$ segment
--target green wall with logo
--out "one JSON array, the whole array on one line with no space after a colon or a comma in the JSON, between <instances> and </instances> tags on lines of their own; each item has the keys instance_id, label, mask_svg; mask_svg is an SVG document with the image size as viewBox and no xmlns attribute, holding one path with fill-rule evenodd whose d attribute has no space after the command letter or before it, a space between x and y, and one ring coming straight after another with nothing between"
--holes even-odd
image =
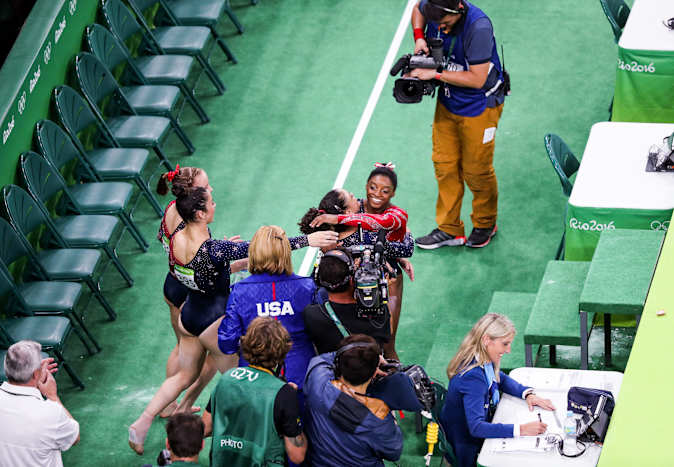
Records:
<instances>
[{"instance_id":1,"label":"green wall with logo","mask_svg":"<svg viewBox=\"0 0 674 467\"><path fill-rule=\"evenodd\" d=\"M75 54L83 49L83 32L85 27L94 21L98 5L98 0L38 0L33 8L0 72L0 156L0 186L18 181L17 166L20 153L32 147L35 122L50 115L51 94L54 87L67 82L67 74Z\"/></svg>"}]
</instances>

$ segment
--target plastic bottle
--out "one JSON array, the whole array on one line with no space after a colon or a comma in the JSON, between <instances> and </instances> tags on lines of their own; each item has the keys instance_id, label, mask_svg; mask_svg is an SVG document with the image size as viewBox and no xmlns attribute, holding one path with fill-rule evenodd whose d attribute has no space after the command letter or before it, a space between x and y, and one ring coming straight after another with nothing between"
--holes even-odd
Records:
<instances>
[{"instance_id":1,"label":"plastic bottle","mask_svg":"<svg viewBox=\"0 0 674 467\"><path fill-rule=\"evenodd\" d=\"M576 437L577 422L575 417L573 411L569 410L565 419L564 424L564 431L566 439L575 439Z\"/></svg>"}]
</instances>

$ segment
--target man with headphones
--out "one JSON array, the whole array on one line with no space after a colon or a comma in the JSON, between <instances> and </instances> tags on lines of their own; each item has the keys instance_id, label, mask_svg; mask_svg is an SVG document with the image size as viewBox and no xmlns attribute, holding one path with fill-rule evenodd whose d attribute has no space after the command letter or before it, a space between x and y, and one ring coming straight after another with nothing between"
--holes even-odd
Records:
<instances>
[{"instance_id":1,"label":"man with headphones","mask_svg":"<svg viewBox=\"0 0 674 467\"><path fill-rule=\"evenodd\" d=\"M366 396L368 386L375 376L380 362L380 347L372 337L361 334L354 334L342 340L336 353L323 354L313 358L308 369L304 387L308 412L306 431L310 441L308 455L310 464L315 467L350 466L384 466L383 460L397 461L402 453L403 441L402 433L385 402L377 398Z\"/></svg>"},{"instance_id":2,"label":"man with headphones","mask_svg":"<svg viewBox=\"0 0 674 467\"><path fill-rule=\"evenodd\" d=\"M433 249L445 246L465 246L476 248L485 247L498 230L496 225L498 190L493 164L495 133L509 86L498 55L491 21L483 11L466 0L420 0L414 7L411 20L415 42L415 53L429 53L427 38L439 38L443 40L444 57L448 60L446 68L441 70L417 68L411 71L410 76L422 80L434 79L440 82L432 136L433 143L432 158L438 186L438 196L436 206L436 228L429 234L416 239L417 246L424 249ZM460 217L465 182L473 194L471 221L473 226L470 236L466 239L463 222Z\"/></svg>"},{"instance_id":3,"label":"man with headphones","mask_svg":"<svg viewBox=\"0 0 674 467\"><path fill-rule=\"evenodd\" d=\"M355 287L354 282L355 265L351 256L347 250L338 248L327 252L322 256L320 263L314 276L318 286L323 287L328 291L328 300L323 304L310 304L304 310L303 314L306 332L316 348L318 354L335 351L339 348L339 344L342 339L350 334L360 333L373 337L380 346L388 342L391 336L389 308L386 308L383 318L358 318L357 304L354 294Z\"/></svg>"}]
</instances>

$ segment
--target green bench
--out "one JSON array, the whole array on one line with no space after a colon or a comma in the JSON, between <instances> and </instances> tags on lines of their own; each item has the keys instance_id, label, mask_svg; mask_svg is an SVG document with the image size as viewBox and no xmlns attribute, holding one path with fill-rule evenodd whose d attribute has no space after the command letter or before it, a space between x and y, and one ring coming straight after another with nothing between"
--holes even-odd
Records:
<instances>
[{"instance_id":1,"label":"green bench","mask_svg":"<svg viewBox=\"0 0 674 467\"><path fill-rule=\"evenodd\" d=\"M601 233L579 301L581 336L581 368L587 368L588 355L587 342L589 313L604 313L604 325L605 335L604 339L605 365L611 365L611 315L636 315L638 321L642 312L651 281L659 255L664 236L662 231L618 229Z\"/></svg>"},{"instance_id":2,"label":"green bench","mask_svg":"<svg viewBox=\"0 0 674 467\"><path fill-rule=\"evenodd\" d=\"M579 302L584 283L590 266L590 262L558 261L550 261L547 265L543 278L529 317L524 334L525 356L526 366L534 366L532 345L550 345L550 364L554 364L556 356L556 345L575 346L581 346L581 335L579 315Z\"/></svg>"},{"instance_id":3,"label":"green bench","mask_svg":"<svg viewBox=\"0 0 674 467\"><path fill-rule=\"evenodd\" d=\"M514 323L515 328L518 332L515 337L511 345L511 353L503 355L500 366L501 370L507 373L512 369L519 368L525 365L524 354L524 343L523 332L526 327L529 316L536 298L536 293L508 292L496 291L493 295L488 311L490 313L495 313L507 316Z\"/></svg>"}]
</instances>

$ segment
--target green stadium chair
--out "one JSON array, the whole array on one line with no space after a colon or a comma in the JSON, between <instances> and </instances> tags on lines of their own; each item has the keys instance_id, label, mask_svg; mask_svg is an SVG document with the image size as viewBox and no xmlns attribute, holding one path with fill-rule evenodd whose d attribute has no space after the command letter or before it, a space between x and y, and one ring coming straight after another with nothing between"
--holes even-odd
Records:
<instances>
[{"instance_id":1,"label":"green stadium chair","mask_svg":"<svg viewBox=\"0 0 674 467\"><path fill-rule=\"evenodd\" d=\"M160 54L179 55L188 55L194 57L199 63L215 87L218 94L224 93L225 87L220 78L209 62L209 56L212 48L210 31L207 27L195 26L161 26L152 28L143 15L143 11L155 4L159 4L159 1L145 2L138 0L128 0L129 4L137 16L137 21L129 9L119 0L106 0L102 9L110 30L115 34L120 41L125 42L133 36L140 33Z\"/></svg>"},{"instance_id":2,"label":"green stadium chair","mask_svg":"<svg viewBox=\"0 0 674 467\"><path fill-rule=\"evenodd\" d=\"M90 248L103 249L127 283L129 287L133 285L133 280L128 272L121 262L112 243L112 238L119 224L119 220L115 216L103 215L75 215L63 216L52 219L49 214L38 193L33 193L33 198L23 189L15 185L6 185L3 189L3 194L6 211L14 218L24 215L38 216L37 210L43 213L42 217L49 233L43 240L47 245L55 244L61 247L74 248ZM42 183L34 183L39 187Z\"/></svg>"},{"instance_id":3,"label":"green stadium chair","mask_svg":"<svg viewBox=\"0 0 674 467\"><path fill-rule=\"evenodd\" d=\"M45 159L35 152L29 151L20 155L20 162L22 174L28 185L31 192L41 193L40 198L51 199L61 193L60 203L62 212L73 212L79 214L107 214L117 216L131 234L143 251L147 251L149 245L129 215L126 210L133 193L133 186L124 182L104 182L80 183L68 187L60 172ZM33 185L43 181L44 185L40 187Z\"/></svg>"},{"instance_id":4,"label":"green stadium chair","mask_svg":"<svg viewBox=\"0 0 674 467\"><path fill-rule=\"evenodd\" d=\"M7 351L7 349L0 349L0 382L6 381L7 379L4 370L4 362ZM39 352L41 353L41 359L45 360L43 359L49 358L49 355L43 352Z\"/></svg>"},{"instance_id":5,"label":"green stadium chair","mask_svg":"<svg viewBox=\"0 0 674 467\"><path fill-rule=\"evenodd\" d=\"M26 252L18 238L10 234L14 230L4 219L0 219L0 296L5 297L9 296L5 312L12 316L64 316L70 320L76 333L90 354L96 353L90 347L82 332L87 336L97 351L101 351L99 345L84 323L75 308L81 296L81 285L73 282L31 281L17 284L11 274L8 268L18 260L25 256Z\"/></svg>"},{"instance_id":6,"label":"green stadium chair","mask_svg":"<svg viewBox=\"0 0 674 467\"><path fill-rule=\"evenodd\" d=\"M129 49L104 27L98 24L92 24L87 27L85 35L90 51L114 73L120 67L124 67L120 82L126 84L150 84L173 85L178 86L186 99L204 124L211 120L197 100L193 88L188 87L188 80L194 61L192 57L180 55L147 55L133 58Z\"/></svg>"},{"instance_id":7,"label":"green stadium chair","mask_svg":"<svg viewBox=\"0 0 674 467\"><path fill-rule=\"evenodd\" d=\"M447 439L443 429L439 422L439 418L446 399L447 389L442 384L433 379L432 383L435 393L436 402L431 410L432 420L437 423L439 427L438 440L437 446L440 452L447 457L451 465L456 465L456 459L451 445Z\"/></svg>"},{"instance_id":8,"label":"green stadium chair","mask_svg":"<svg viewBox=\"0 0 674 467\"><path fill-rule=\"evenodd\" d=\"M78 179L94 181L117 181L126 180L135 182L143 195L148 201L159 217L163 216L163 211L156 197L152 192L147 181L142 175L150 153L145 149L135 148L97 148L87 151L78 137L79 133L89 126L88 121L95 119L87 106L77 115L70 112L59 112L61 120L68 133L55 123L49 120L41 120L36 125L36 134L37 144L45 158L60 170L68 165L73 161L79 161L75 173Z\"/></svg>"},{"instance_id":9,"label":"green stadium chair","mask_svg":"<svg viewBox=\"0 0 674 467\"><path fill-rule=\"evenodd\" d=\"M600 3L614 34L614 39L617 44L619 42L622 32L630 13L630 7L622 0L600 0Z\"/></svg>"},{"instance_id":10,"label":"green stadium chair","mask_svg":"<svg viewBox=\"0 0 674 467\"><path fill-rule=\"evenodd\" d=\"M38 251L33 247L29 240L29 236L38 235L47 221L40 209L33 209L30 213L24 212L7 212L15 238L12 236L12 232L5 230L3 234L8 242L21 243L30 262L30 266L26 272L26 276L51 281L80 281L86 283L108 315L111 321L116 319L116 313L102 293L98 281L94 279L100 265L101 255L99 251L94 249L83 249L61 248L51 249L43 248Z\"/></svg>"},{"instance_id":11,"label":"green stadium chair","mask_svg":"<svg viewBox=\"0 0 674 467\"><path fill-rule=\"evenodd\" d=\"M98 121L99 129L107 134L114 147L129 147L152 148L160 161L168 170L172 170L172 165L163 150L162 145L168 136L171 129L171 121L167 118L159 116L140 116L134 113L132 109L127 109L114 105L114 102L106 102L107 96L104 76L85 76L78 74L78 80L84 95ZM73 89L65 85L58 87L55 95L57 100L61 99L69 102L73 105L86 105L84 99Z\"/></svg>"},{"instance_id":12,"label":"green stadium chair","mask_svg":"<svg viewBox=\"0 0 674 467\"><path fill-rule=\"evenodd\" d=\"M212 34L222 49L235 64L236 62L230 54L224 41L217 31L217 26L224 13L228 15L240 34L244 33L244 28L232 10L229 0L202 0L198 2L194 2L189 0L161 0L162 3L170 13L175 21L179 24L184 25L191 25L206 26L210 28ZM257 0L252 0L252 4L257 4Z\"/></svg>"},{"instance_id":13,"label":"green stadium chair","mask_svg":"<svg viewBox=\"0 0 674 467\"><path fill-rule=\"evenodd\" d=\"M0 320L0 344L7 347L21 340L32 340L41 344L42 350L53 356L58 363L64 368L74 383L82 389L86 387L64 357L64 349L65 343L72 329L71 323L67 318L60 316L30 316L24 317Z\"/></svg>"},{"instance_id":14,"label":"green stadium chair","mask_svg":"<svg viewBox=\"0 0 674 467\"><path fill-rule=\"evenodd\" d=\"M166 117L171 121L171 126L191 155L195 150L194 146L173 114L178 107L180 95L180 90L177 86L159 85L145 85L121 87L114 77L100 60L90 53L82 52L76 56L75 67L77 76L83 76L82 80L90 81L94 79L100 79L104 92L114 100L115 104L130 109L135 113L141 115L152 115Z\"/></svg>"},{"instance_id":15,"label":"green stadium chair","mask_svg":"<svg viewBox=\"0 0 674 467\"><path fill-rule=\"evenodd\" d=\"M545 134L544 141L546 151L555 171L560 179L563 193L567 198L571 195L573 184L570 179L577 171L580 165L578 160L563 140L558 135L552 134ZM562 236L555 258L557 260L561 259L564 253L565 237L565 231Z\"/></svg>"}]
</instances>

